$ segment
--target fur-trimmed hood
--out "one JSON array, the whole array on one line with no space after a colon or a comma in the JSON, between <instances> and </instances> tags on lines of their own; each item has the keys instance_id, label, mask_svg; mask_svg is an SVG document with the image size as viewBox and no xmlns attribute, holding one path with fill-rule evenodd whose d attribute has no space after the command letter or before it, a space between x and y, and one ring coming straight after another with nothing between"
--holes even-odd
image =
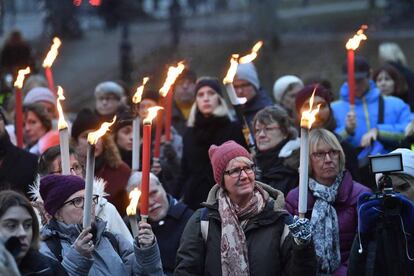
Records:
<instances>
[{"instance_id":1,"label":"fur-trimmed hood","mask_svg":"<svg viewBox=\"0 0 414 276\"><path fill-rule=\"evenodd\" d=\"M285 213L285 201L284 194L280 191L276 189L275 189L268 185L258 181L255 181L255 185L257 185L261 187L266 192L267 196L266 200L273 200L274 202L274 211L284 211ZM211 188L211 189L208 195L207 200L202 204L210 206L215 205L218 200L218 192L222 189L220 185L216 184Z\"/></svg>"}]
</instances>

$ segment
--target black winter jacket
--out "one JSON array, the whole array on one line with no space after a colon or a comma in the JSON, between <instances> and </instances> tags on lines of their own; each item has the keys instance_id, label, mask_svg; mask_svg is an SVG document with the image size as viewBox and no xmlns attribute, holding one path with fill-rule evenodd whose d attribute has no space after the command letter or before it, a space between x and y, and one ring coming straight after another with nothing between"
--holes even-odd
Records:
<instances>
[{"instance_id":1,"label":"black winter jacket","mask_svg":"<svg viewBox=\"0 0 414 276\"><path fill-rule=\"evenodd\" d=\"M284 205L284 198L282 193L260 182L255 182L259 184L269 193L270 197L263 211L255 217L249 220L244 230L248 249L249 269L251 275L315 275L316 271L316 259L313 244L303 245L297 245L289 233L281 245L282 234L287 228L284 222L284 218L288 215L286 211L282 209ZM209 197L205 205L208 210L208 233L206 243L202 236L200 224L200 219L203 209L197 210L187 224L182 237L180 246L177 255L177 263L174 275L222 275L220 246L221 236L221 221L218 209L218 205L216 197L219 188L216 184L209 194Z\"/></svg>"}]
</instances>

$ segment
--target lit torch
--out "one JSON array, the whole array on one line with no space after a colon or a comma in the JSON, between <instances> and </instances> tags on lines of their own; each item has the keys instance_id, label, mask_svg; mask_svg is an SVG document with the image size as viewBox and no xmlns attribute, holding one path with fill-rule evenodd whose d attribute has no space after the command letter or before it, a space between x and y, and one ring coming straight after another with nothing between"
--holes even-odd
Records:
<instances>
[{"instance_id":1,"label":"lit torch","mask_svg":"<svg viewBox=\"0 0 414 276\"><path fill-rule=\"evenodd\" d=\"M112 122L106 122L102 123L100 129L89 133L87 137L88 144L87 149L86 174L85 179L85 198L83 214L83 228L90 227L91 223L92 201L93 183L95 164L95 146L99 138L103 136L115 122L117 116L114 116Z\"/></svg>"},{"instance_id":2,"label":"lit torch","mask_svg":"<svg viewBox=\"0 0 414 276\"><path fill-rule=\"evenodd\" d=\"M138 236L138 227L136 213L137 208L140 196L141 196L141 192L138 188L134 188L129 194L130 204L126 207L126 212L128 216L134 239Z\"/></svg>"},{"instance_id":3,"label":"lit torch","mask_svg":"<svg viewBox=\"0 0 414 276\"><path fill-rule=\"evenodd\" d=\"M307 211L307 203L308 183L309 149L309 131L312 125L316 119L316 115L319 111L320 105L317 106L316 109L311 109L313 108L314 96L316 90L316 86L309 101L309 110L305 110L302 114L300 126L301 127L300 146L300 155L299 178L299 205L298 207L299 217L304 218Z\"/></svg>"},{"instance_id":4,"label":"lit torch","mask_svg":"<svg viewBox=\"0 0 414 276\"><path fill-rule=\"evenodd\" d=\"M361 41L363 40L367 40L367 36L364 34L364 30L365 30L369 27L366 25L362 25L361 27L354 36L350 39L348 41L346 44L347 54L347 62L348 64L347 69L348 83L349 97L349 101L351 106L351 110L355 109L354 108L355 98L355 61L354 63L355 57L355 51L359 46Z\"/></svg>"},{"instance_id":5,"label":"lit torch","mask_svg":"<svg viewBox=\"0 0 414 276\"><path fill-rule=\"evenodd\" d=\"M230 66L224 79L223 80L229 99L235 110L239 120L243 125L243 132L247 143L250 147L254 147L255 141L250 128L243 114L242 105L248 101L245 97L241 98L237 97L233 84L233 81L236 74L238 65L252 62L258 56L258 52L263 45L263 41L258 41L252 48L251 53L241 57L237 54L233 54L230 60Z\"/></svg>"},{"instance_id":6,"label":"lit torch","mask_svg":"<svg viewBox=\"0 0 414 276\"><path fill-rule=\"evenodd\" d=\"M132 172L140 170L139 169L140 143L140 119L137 111L136 115L133 121L133 141L132 162ZM148 77L144 77L142 85L138 87L135 93L132 98L132 102L135 104L136 110L139 110L138 109L138 105L141 101L142 100L142 96L145 84L147 83L149 79Z\"/></svg>"},{"instance_id":7,"label":"lit torch","mask_svg":"<svg viewBox=\"0 0 414 276\"><path fill-rule=\"evenodd\" d=\"M64 175L69 175L70 173L70 167L69 140L68 125L64 118L63 110L60 101L65 100L65 98L63 94L63 90L61 86L58 86L57 96L58 94L57 103L57 108L59 116L58 123L59 136L60 148L61 161L62 173Z\"/></svg>"},{"instance_id":8,"label":"lit torch","mask_svg":"<svg viewBox=\"0 0 414 276\"><path fill-rule=\"evenodd\" d=\"M52 65L58 54L58 50L61 45L61 41L58 37L54 37L56 38L53 38L53 43L45 59L44 60L42 65L45 70L45 74L48 82L49 89L54 92L55 92L55 88L52 71L51 69Z\"/></svg>"},{"instance_id":9,"label":"lit torch","mask_svg":"<svg viewBox=\"0 0 414 276\"><path fill-rule=\"evenodd\" d=\"M141 188L142 194L140 211L141 215L141 220L146 222L148 217L149 187L150 162L151 142L151 132L152 120L157 116L157 112L163 108L159 106L155 106L148 109L148 113L147 117L143 121L143 144L142 167L142 171Z\"/></svg>"},{"instance_id":10,"label":"lit torch","mask_svg":"<svg viewBox=\"0 0 414 276\"><path fill-rule=\"evenodd\" d=\"M22 88L25 77L25 76L31 72L30 67L26 67L25 69L22 69L18 71L18 75L14 83L15 91L15 114L16 118L15 122L15 126L17 142L17 146L21 148L23 148L23 118L22 97Z\"/></svg>"}]
</instances>

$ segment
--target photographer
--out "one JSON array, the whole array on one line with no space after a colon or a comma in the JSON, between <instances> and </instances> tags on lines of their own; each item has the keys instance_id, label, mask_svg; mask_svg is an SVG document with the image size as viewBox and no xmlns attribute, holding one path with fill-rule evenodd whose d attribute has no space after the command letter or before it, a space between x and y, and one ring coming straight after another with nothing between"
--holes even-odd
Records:
<instances>
[{"instance_id":1,"label":"photographer","mask_svg":"<svg viewBox=\"0 0 414 276\"><path fill-rule=\"evenodd\" d=\"M414 152L407 149L397 149L390 153L400 153L402 156L402 171L389 173L388 175L394 192L390 193L385 192L375 195L367 193L362 194L358 200L358 214L359 220L358 231L358 235L354 241L351 252L348 275L409 275L414 268L414 241L413 237L414 231ZM381 176L379 182L386 181L387 177Z\"/></svg>"}]
</instances>

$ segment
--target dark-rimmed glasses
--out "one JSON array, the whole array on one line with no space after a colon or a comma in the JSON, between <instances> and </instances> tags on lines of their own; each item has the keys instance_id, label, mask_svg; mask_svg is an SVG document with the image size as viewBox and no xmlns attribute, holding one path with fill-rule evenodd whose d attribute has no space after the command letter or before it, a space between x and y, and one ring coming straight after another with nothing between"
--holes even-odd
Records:
<instances>
[{"instance_id":1,"label":"dark-rimmed glasses","mask_svg":"<svg viewBox=\"0 0 414 276\"><path fill-rule=\"evenodd\" d=\"M328 154L330 158L337 158L339 155L340 151L338 150L332 150L328 151L321 151L312 153L312 157L317 160L320 161L325 160L327 154Z\"/></svg>"},{"instance_id":2,"label":"dark-rimmed glasses","mask_svg":"<svg viewBox=\"0 0 414 276\"><path fill-rule=\"evenodd\" d=\"M255 165L246 165L248 166L234 168L226 171L223 173L226 174L233 178L239 178L241 174L242 170L243 171L248 175L250 175L254 173L255 171Z\"/></svg>"},{"instance_id":3,"label":"dark-rimmed glasses","mask_svg":"<svg viewBox=\"0 0 414 276\"><path fill-rule=\"evenodd\" d=\"M79 208L83 208L84 206L85 198L83 197L76 197L72 199L65 202L64 202L62 206L69 204L72 204L74 207ZM93 204L98 204L99 195L93 195L92 200Z\"/></svg>"}]
</instances>

